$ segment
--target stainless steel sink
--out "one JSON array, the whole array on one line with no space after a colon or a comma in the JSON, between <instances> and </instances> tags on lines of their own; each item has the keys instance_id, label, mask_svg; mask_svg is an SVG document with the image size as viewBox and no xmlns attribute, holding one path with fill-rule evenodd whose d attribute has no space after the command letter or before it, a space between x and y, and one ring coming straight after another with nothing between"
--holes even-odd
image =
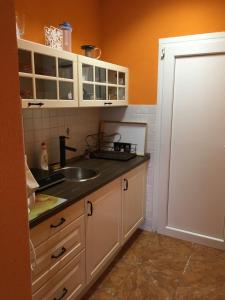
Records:
<instances>
[{"instance_id":1,"label":"stainless steel sink","mask_svg":"<svg viewBox=\"0 0 225 300\"><path fill-rule=\"evenodd\" d=\"M77 182L81 182L93 179L99 176L100 175L99 171L92 169L76 167L64 167L57 171L57 172L62 174L65 176L66 180Z\"/></svg>"}]
</instances>

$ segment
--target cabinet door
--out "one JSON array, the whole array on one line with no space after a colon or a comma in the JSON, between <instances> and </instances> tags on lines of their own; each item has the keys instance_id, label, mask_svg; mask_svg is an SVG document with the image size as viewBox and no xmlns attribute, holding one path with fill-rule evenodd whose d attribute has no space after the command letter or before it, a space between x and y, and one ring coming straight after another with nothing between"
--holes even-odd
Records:
<instances>
[{"instance_id":1,"label":"cabinet door","mask_svg":"<svg viewBox=\"0 0 225 300\"><path fill-rule=\"evenodd\" d=\"M110 259L120 246L121 242L121 181L118 179L86 198L87 210L86 244L86 260L87 280L89 283L92 279Z\"/></svg>"},{"instance_id":2,"label":"cabinet door","mask_svg":"<svg viewBox=\"0 0 225 300\"><path fill-rule=\"evenodd\" d=\"M79 88L79 106L96 106L100 107L102 106L106 107L115 106L128 106L128 70L127 68L102 61L83 56L78 56L78 66Z\"/></svg>"},{"instance_id":3,"label":"cabinet door","mask_svg":"<svg viewBox=\"0 0 225 300\"><path fill-rule=\"evenodd\" d=\"M126 241L144 220L145 202L146 177L146 164L143 164L125 175L123 178L123 210L122 208L123 214L123 241Z\"/></svg>"},{"instance_id":4,"label":"cabinet door","mask_svg":"<svg viewBox=\"0 0 225 300\"><path fill-rule=\"evenodd\" d=\"M78 106L78 89L77 66L77 55L69 52L56 49L32 42L18 39L19 74L20 82L20 94L22 101L22 108L43 107L47 108L52 107L74 107Z\"/></svg>"}]
</instances>

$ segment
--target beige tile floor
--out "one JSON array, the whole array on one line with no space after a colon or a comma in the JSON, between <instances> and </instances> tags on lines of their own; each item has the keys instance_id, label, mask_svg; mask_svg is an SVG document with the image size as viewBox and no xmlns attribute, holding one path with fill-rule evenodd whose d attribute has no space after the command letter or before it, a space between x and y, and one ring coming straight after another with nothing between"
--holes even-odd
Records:
<instances>
[{"instance_id":1,"label":"beige tile floor","mask_svg":"<svg viewBox=\"0 0 225 300\"><path fill-rule=\"evenodd\" d=\"M218 250L176 239L157 234L139 230L129 242L112 264L94 286L82 300L198 300L225 300L225 251Z\"/></svg>"}]
</instances>

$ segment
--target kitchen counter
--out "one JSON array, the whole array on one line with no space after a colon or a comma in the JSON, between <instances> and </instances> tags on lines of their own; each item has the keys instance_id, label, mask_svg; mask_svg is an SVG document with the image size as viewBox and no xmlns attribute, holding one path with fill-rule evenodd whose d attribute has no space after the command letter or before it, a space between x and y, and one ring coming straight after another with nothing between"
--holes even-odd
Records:
<instances>
[{"instance_id":1,"label":"kitchen counter","mask_svg":"<svg viewBox=\"0 0 225 300\"><path fill-rule=\"evenodd\" d=\"M97 178L83 182L77 182L65 181L55 185L42 191L41 194L49 195L67 200L51 209L44 212L29 222L31 228L35 226L51 216L67 207L83 198L88 195L94 192L108 183L121 176L134 168L150 159L150 155L146 154L145 156L138 156L128 161L120 161L100 159L82 159L72 162L68 163L67 166L73 166L94 169L98 170L100 174Z\"/></svg>"}]
</instances>

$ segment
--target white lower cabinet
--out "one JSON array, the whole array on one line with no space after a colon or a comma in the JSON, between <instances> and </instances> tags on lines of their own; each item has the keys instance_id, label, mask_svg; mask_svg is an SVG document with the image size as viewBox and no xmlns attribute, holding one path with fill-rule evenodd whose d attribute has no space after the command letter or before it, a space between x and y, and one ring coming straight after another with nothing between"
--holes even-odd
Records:
<instances>
[{"instance_id":1,"label":"white lower cabinet","mask_svg":"<svg viewBox=\"0 0 225 300\"><path fill-rule=\"evenodd\" d=\"M33 300L72 300L79 299L80 295L84 293L97 278L114 257L122 246L140 225L144 221L145 205L146 169L146 163L144 163L83 199L53 216L31 230L31 239L35 247L36 259L36 265L32 273L32 282ZM31 252L31 261L34 261L34 256Z\"/></svg>"},{"instance_id":2,"label":"white lower cabinet","mask_svg":"<svg viewBox=\"0 0 225 300\"><path fill-rule=\"evenodd\" d=\"M34 245L35 254L32 250L31 253L31 261L33 264L34 268L32 272L32 296L33 300L42 300L75 299L85 287L85 217L84 200L81 200L67 208L33 228L30 233L30 238Z\"/></svg>"},{"instance_id":3,"label":"white lower cabinet","mask_svg":"<svg viewBox=\"0 0 225 300\"><path fill-rule=\"evenodd\" d=\"M34 293L49 279L53 276L60 270L85 247L85 232L84 215L75 220L70 224L54 235L46 241L42 243L35 249L36 255L36 266L32 274L32 289Z\"/></svg>"},{"instance_id":4,"label":"white lower cabinet","mask_svg":"<svg viewBox=\"0 0 225 300\"><path fill-rule=\"evenodd\" d=\"M146 172L147 164L144 163L108 185L86 198L87 221L86 224L86 273L87 283L90 283L110 261L115 253L120 249L122 245L144 221L145 207Z\"/></svg>"},{"instance_id":5,"label":"white lower cabinet","mask_svg":"<svg viewBox=\"0 0 225 300\"><path fill-rule=\"evenodd\" d=\"M93 194L86 198L86 203L88 212L87 216L86 239L86 270L87 282L90 282L95 275L99 272L104 265L120 247L121 241L121 180L116 180Z\"/></svg>"},{"instance_id":6,"label":"white lower cabinet","mask_svg":"<svg viewBox=\"0 0 225 300\"><path fill-rule=\"evenodd\" d=\"M38 290L33 295L33 300L60 300L65 299L70 300L68 299L74 300L80 293L85 285L85 250L84 250L74 258L67 264L63 267L48 281Z\"/></svg>"},{"instance_id":7,"label":"white lower cabinet","mask_svg":"<svg viewBox=\"0 0 225 300\"><path fill-rule=\"evenodd\" d=\"M124 243L127 240L144 220L145 206L145 200L146 178L146 163L128 172L123 178L123 187L122 212L122 237Z\"/></svg>"}]
</instances>

